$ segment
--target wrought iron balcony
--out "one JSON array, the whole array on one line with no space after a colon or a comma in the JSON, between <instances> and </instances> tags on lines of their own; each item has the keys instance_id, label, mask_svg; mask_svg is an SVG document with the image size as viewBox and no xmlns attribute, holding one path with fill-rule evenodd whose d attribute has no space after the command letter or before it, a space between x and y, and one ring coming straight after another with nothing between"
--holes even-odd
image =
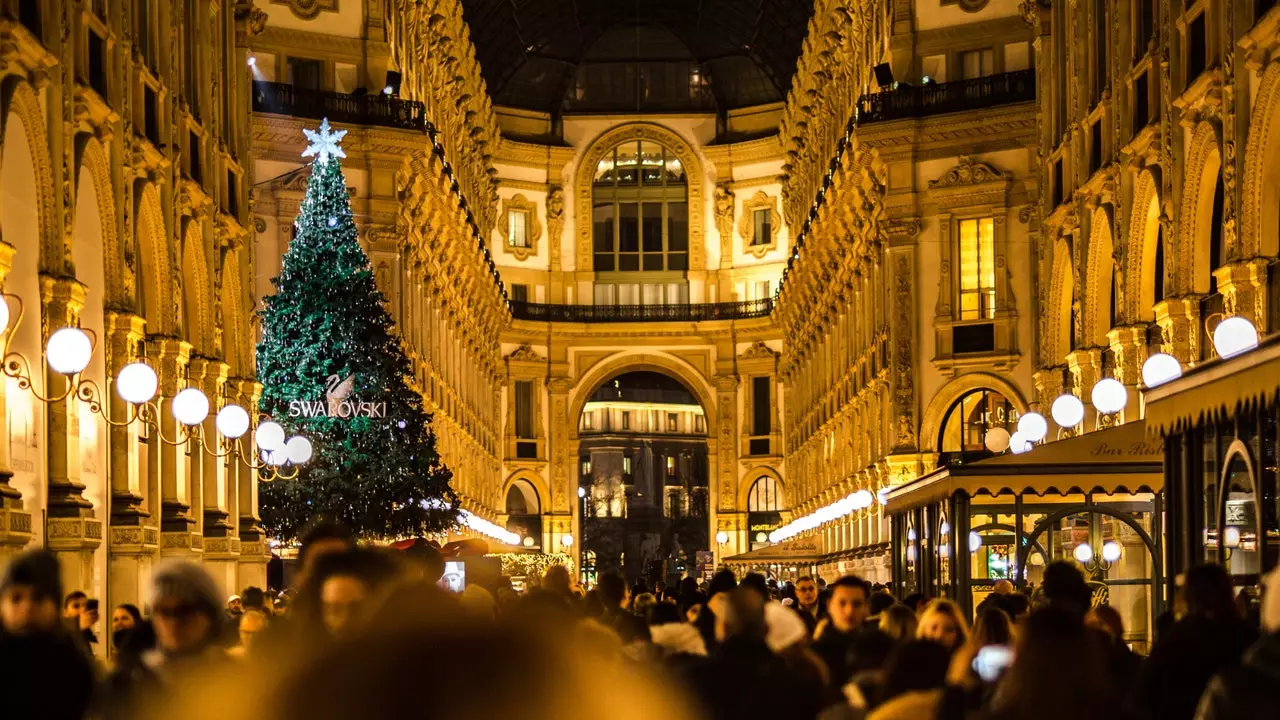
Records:
<instances>
[{"instance_id":1,"label":"wrought iron balcony","mask_svg":"<svg viewBox=\"0 0 1280 720\"><path fill-rule=\"evenodd\" d=\"M1035 101L1036 94L1034 70L1029 69L958 81L914 86L905 86L862 96L858 102L857 125L989 108L1000 105Z\"/></svg>"},{"instance_id":2,"label":"wrought iron balcony","mask_svg":"<svg viewBox=\"0 0 1280 720\"><path fill-rule=\"evenodd\" d=\"M371 125L425 132L427 127L424 106L421 102L406 100L382 94L368 94L358 95L318 90L298 89L289 84L255 80L252 109L256 112L273 113L318 120L327 117L330 121L358 125Z\"/></svg>"},{"instance_id":3,"label":"wrought iron balcony","mask_svg":"<svg viewBox=\"0 0 1280 720\"><path fill-rule=\"evenodd\" d=\"M736 320L768 316L774 307L772 298L738 302L658 305L582 305L548 304L515 301L511 302L512 316L517 319L538 321L599 323L610 322L640 322Z\"/></svg>"}]
</instances>

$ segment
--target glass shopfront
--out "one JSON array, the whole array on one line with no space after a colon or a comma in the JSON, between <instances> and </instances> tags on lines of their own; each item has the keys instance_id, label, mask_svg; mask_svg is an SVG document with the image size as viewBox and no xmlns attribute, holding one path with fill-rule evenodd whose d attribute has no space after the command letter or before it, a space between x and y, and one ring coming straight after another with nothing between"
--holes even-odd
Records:
<instances>
[{"instance_id":1,"label":"glass shopfront","mask_svg":"<svg viewBox=\"0 0 1280 720\"><path fill-rule=\"evenodd\" d=\"M1164 607L1161 540L1160 445L1146 440L1141 422L1040 446L1025 455L1004 455L973 464L944 468L889 492L888 505L892 526L894 591L900 598L915 592L953 599L970 614L1000 579L1035 593L1046 565L1062 559L1082 569L1094 590L1094 604L1110 604L1124 617L1128 641L1141 651L1151 637L1154 619Z\"/></svg>"},{"instance_id":2,"label":"glass shopfront","mask_svg":"<svg viewBox=\"0 0 1280 720\"><path fill-rule=\"evenodd\" d=\"M1225 565L1249 615L1256 621L1261 577L1280 561L1280 494L1277 487L1278 448L1280 444L1280 342L1273 341L1232 359L1208 361L1180 378L1147 392L1147 422L1165 438L1165 483L1169 516L1169 592L1173 593L1177 575L1196 563L1211 562Z\"/></svg>"}]
</instances>

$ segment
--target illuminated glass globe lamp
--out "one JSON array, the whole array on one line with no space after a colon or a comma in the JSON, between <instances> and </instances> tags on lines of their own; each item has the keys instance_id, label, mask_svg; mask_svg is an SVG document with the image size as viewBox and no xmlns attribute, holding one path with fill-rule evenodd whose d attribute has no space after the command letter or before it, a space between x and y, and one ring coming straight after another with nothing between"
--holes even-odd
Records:
<instances>
[{"instance_id":1,"label":"illuminated glass globe lamp","mask_svg":"<svg viewBox=\"0 0 1280 720\"><path fill-rule=\"evenodd\" d=\"M225 437L232 440L238 439L248 431L250 424L250 419L248 413L243 407L233 404L228 404L219 411L215 419L215 425L219 433Z\"/></svg>"},{"instance_id":2,"label":"illuminated glass globe lamp","mask_svg":"<svg viewBox=\"0 0 1280 720\"><path fill-rule=\"evenodd\" d=\"M1094 556L1093 548L1087 543L1079 543L1073 550L1073 555L1077 561L1083 564L1087 564L1093 560Z\"/></svg>"},{"instance_id":3,"label":"illuminated glass globe lamp","mask_svg":"<svg viewBox=\"0 0 1280 720\"><path fill-rule=\"evenodd\" d=\"M969 549L971 553L977 552L983 545L982 537L977 531L970 531L968 536L969 544Z\"/></svg>"},{"instance_id":4,"label":"illuminated glass globe lamp","mask_svg":"<svg viewBox=\"0 0 1280 720\"><path fill-rule=\"evenodd\" d=\"M984 445L990 451L994 453L1002 453L1010 447L1011 439L1011 435L1008 430L1002 427L993 427L988 431L984 437Z\"/></svg>"},{"instance_id":5,"label":"illuminated glass globe lamp","mask_svg":"<svg viewBox=\"0 0 1280 720\"><path fill-rule=\"evenodd\" d=\"M563 547L568 548L572 547L574 541L573 534L566 533L561 536L560 540Z\"/></svg>"},{"instance_id":6,"label":"illuminated glass globe lamp","mask_svg":"<svg viewBox=\"0 0 1280 720\"><path fill-rule=\"evenodd\" d=\"M1118 561L1122 554L1122 546L1117 542L1113 540L1104 542L1101 553L1103 561L1110 563L1114 563Z\"/></svg>"},{"instance_id":7,"label":"illuminated glass globe lamp","mask_svg":"<svg viewBox=\"0 0 1280 720\"><path fill-rule=\"evenodd\" d=\"M1084 419L1085 409L1081 400L1073 394L1065 393L1054 400L1051 407L1051 416L1056 424L1065 430L1075 429Z\"/></svg>"},{"instance_id":8,"label":"illuminated glass globe lamp","mask_svg":"<svg viewBox=\"0 0 1280 720\"><path fill-rule=\"evenodd\" d=\"M133 362L124 366L117 375L115 386L117 394L126 402L138 405L148 402L154 398L158 390L158 378L156 372L147 364L140 362Z\"/></svg>"},{"instance_id":9,"label":"illuminated glass globe lamp","mask_svg":"<svg viewBox=\"0 0 1280 720\"><path fill-rule=\"evenodd\" d=\"M273 421L265 421L259 424L254 437L257 447L265 453L272 452L283 448L286 440L283 428L277 423Z\"/></svg>"},{"instance_id":10,"label":"illuminated glass globe lamp","mask_svg":"<svg viewBox=\"0 0 1280 720\"><path fill-rule=\"evenodd\" d=\"M306 463L312 458L313 452L313 447L311 442L308 438L301 436L295 436L290 438L284 445L284 450L289 462L295 465L301 465Z\"/></svg>"},{"instance_id":11,"label":"illuminated glass globe lamp","mask_svg":"<svg viewBox=\"0 0 1280 720\"><path fill-rule=\"evenodd\" d=\"M1256 329L1249 320L1241 316L1234 316L1222 320L1213 331L1212 336L1215 350L1219 356L1225 359L1244 353L1257 347L1258 343L1258 334Z\"/></svg>"},{"instance_id":12,"label":"illuminated glass globe lamp","mask_svg":"<svg viewBox=\"0 0 1280 720\"><path fill-rule=\"evenodd\" d=\"M1021 416L1018 423L1018 431L1029 441L1033 443L1038 442L1044 439L1048 432L1048 425L1046 420L1040 413L1034 412L1030 412Z\"/></svg>"},{"instance_id":13,"label":"illuminated glass globe lamp","mask_svg":"<svg viewBox=\"0 0 1280 720\"><path fill-rule=\"evenodd\" d=\"M1143 384L1148 388L1154 388L1176 379L1182 375L1182 369L1178 360L1171 355L1164 353L1157 353L1150 356L1144 363L1142 369Z\"/></svg>"},{"instance_id":14,"label":"illuminated glass globe lamp","mask_svg":"<svg viewBox=\"0 0 1280 720\"><path fill-rule=\"evenodd\" d=\"M73 327L64 327L53 333L49 338L46 349L46 359L51 369L63 375L74 375L80 373L88 366L92 354L93 344L89 337L83 330Z\"/></svg>"},{"instance_id":15,"label":"illuminated glass globe lamp","mask_svg":"<svg viewBox=\"0 0 1280 720\"><path fill-rule=\"evenodd\" d=\"M198 425L208 417L210 410L210 404L207 396L197 388L186 388L178 393L172 400L172 411L175 418L182 424L189 427Z\"/></svg>"}]
</instances>

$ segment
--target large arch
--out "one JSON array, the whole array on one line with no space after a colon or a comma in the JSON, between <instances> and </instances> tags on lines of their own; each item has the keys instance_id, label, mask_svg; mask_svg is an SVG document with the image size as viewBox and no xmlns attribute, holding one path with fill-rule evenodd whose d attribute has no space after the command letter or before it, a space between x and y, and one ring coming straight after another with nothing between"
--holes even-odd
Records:
<instances>
[{"instance_id":1,"label":"large arch","mask_svg":"<svg viewBox=\"0 0 1280 720\"><path fill-rule=\"evenodd\" d=\"M1153 171L1149 169L1139 173L1134 186L1124 268L1126 294L1125 319L1129 322L1151 322L1155 320L1154 311L1157 283L1164 283L1164 277L1156 277L1156 259L1158 245L1161 241L1159 183Z\"/></svg>"},{"instance_id":2,"label":"large arch","mask_svg":"<svg viewBox=\"0 0 1280 720\"><path fill-rule=\"evenodd\" d=\"M182 249L183 285L181 326L188 341L197 353L208 356L212 354L210 343L210 294L208 271L201 227L198 221L193 220L188 222L183 238Z\"/></svg>"},{"instance_id":3,"label":"large arch","mask_svg":"<svg viewBox=\"0 0 1280 720\"><path fill-rule=\"evenodd\" d=\"M636 371L650 371L665 374L681 382L692 393L702 406L708 427L708 442L713 442L718 435L715 428L720 416L716 412L715 394L708 380L686 362L670 355L651 352L619 353L600 363L581 376L571 391L568 415L571 437L577 439L579 435L577 420L581 415L586 403L596 388L623 374Z\"/></svg>"},{"instance_id":4,"label":"large arch","mask_svg":"<svg viewBox=\"0 0 1280 720\"><path fill-rule=\"evenodd\" d=\"M1264 74L1257 92L1245 148L1245 165L1242 190L1240 248L1240 257L1247 258L1262 256L1273 257L1280 253L1280 123L1276 119L1280 112L1280 63L1271 63Z\"/></svg>"},{"instance_id":5,"label":"large arch","mask_svg":"<svg viewBox=\"0 0 1280 720\"><path fill-rule=\"evenodd\" d=\"M221 331L223 357L228 364L233 377L248 377L252 375L252 338L249 331L252 308L246 308L241 281L240 255L234 250L226 250L222 258L221 285L218 301L219 312L214 315L215 332Z\"/></svg>"},{"instance_id":6,"label":"large arch","mask_svg":"<svg viewBox=\"0 0 1280 720\"><path fill-rule=\"evenodd\" d=\"M41 212L38 160L34 157L47 152L41 127L31 127L31 114L17 109L22 103L6 103L7 109L0 118L0 221L0 238L14 250L11 266L5 279L5 292L17 296L22 304L7 299L10 311L7 349L26 357L33 390L43 393L47 391L43 369L44 332L42 326L41 271L45 259L48 216ZM47 439L48 409L31 392L22 388L16 379L0 374L0 382L4 383L5 414L0 423L7 431L9 447L8 463L13 474L9 482L21 495L25 509L36 519L47 505ZM42 543L45 523L33 522L31 529L33 543ZM30 91L23 85L18 91Z\"/></svg>"},{"instance_id":7,"label":"large arch","mask_svg":"<svg viewBox=\"0 0 1280 720\"><path fill-rule=\"evenodd\" d=\"M152 183L143 183L141 191L137 193L136 228L138 255L138 281L137 285L139 313L146 321L148 335L173 335L176 331L179 306L173 292L173 280L163 213L158 190Z\"/></svg>"},{"instance_id":8,"label":"large arch","mask_svg":"<svg viewBox=\"0 0 1280 720\"><path fill-rule=\"evenodd\" d=\"M128 297L122 280L124 276L123 259L117 228L116 194L111 179L111 170L105 149L96 138L89 137L83 143L79 153L80 161L77 167L77 187L75 207L75 223L78 228L86 214L96 214L96 238L101 252L95 257L81 251L76 245L80 240L73 236L72 257L78 279L84 271L82 263L88 261L101 266L103 281L102 288L103 300L105 307L129 307L133 298Z\"/></svg>"},{"instance_id":9,"label":"large arch","mask_svg":"<svg viewBox=\"0 0 1280 720\"><path fill-rule=\"evenodd\" d=\"M23 161L33 169L28 181L33 192L30 199L38 218L39 270L57 275L62 275L67 254L60 228L54 227L54 194L52 164L48 151L45 120L40 101L34 89L25 81L10 78L0 89L0 122L5 123L0 129L0 158L4 155L2 143L10 138L8 130L16 118L22 129L21 137L26 149Z\"/></svg>"},{"instance_id":10,"label":"large arch","mask_svg":"<svg viewBox=\"0 0 1280 720\"><path fill-rule=\"evenodd\" d=\"M536 473L522 468L510 474L503 483L500 495L504 504L508 494L513 488L517 488L528 500L531 492L534 502L531 506L535 508L534 514L550 511L549 503L550 493L545 480Z\"/></svg>"},{"instance_id":11,"label":"large arch","mask_svg":"<svg viewBox=\"0 0 1280 720\"><path fill-rule=\"evenodd\" d=\"M1085 336L1078 341L1086 345L1104 347L1108 345L1107 334L1112 325L1110 310L1115 277L1115 266L1113 258L1114 244L1110 212L1100 205L1090 216L1090 232L1083 293L1083 324Z\"/></svg>"},{"instance_id":12,"label":"large arch","mask_svg":"<svg viewBox=\"0 0 1280 720\"><path fill-rule=\"evenodd\" d=\"M1041 362L1049 367L1065 362L1065 356L1074 348L1070 348L1070 333L1074 277L1071 245L1066 236L1060 236L1054 243L1052 263L1049 269L1050 280L1049 284L1046 313L1046 327L1042 328L1044 335L1042 341L1044 352Z\"/></svg>"},{"instance_id":13,"label":"large arch","mask_svg":"<svg viewBox=\"0 0 1280 720\"><path fill-rule=\"evenodd\" d=\"M675 153L685 168L687 187L689 238L689 273L706 269L706 250L704 221L705 181L701 161L691 146L678 134L660 125L652 123L629 123L611 129L598 136L587 148L577 167L575 183L575 209L577 233L575 268L578 272L589 272L592 267L592 240L593 224L590 219L595 168L606 153L619 143L628 140L649 140L663 145Z\"/></svg>"},{"instance_id":14,"label":"large arch","mask_svg":"<svg viewBox=\"0 0 1280 720\"><path fill-rule=\"evenodd\" d=\"M1026 412L1028 408L1026 401L1017 387L1005 378L991 373L981 372L974 372L962 375L945 384L934 396L925 410L921 424L921 436L917 444L923 452L932 453L938 451L938 438L947 412L961 397L975 390L988 389L999 393L1012 403L1020 414Z\"/></svg>"},{"instance_id":15,"label":"large arch","mask_svg":"<svg viewBox=\"0 0 1280 720\"><path fill-rule=\"evenodd\" d=\"M1181 226L1178 246L1177 293L1208 293L1210 288L1210 264L1214 198L1221 170L1220 146L1217 131L1211 123L1205 121L1198 124L1193 132L1188 154L1180 207Z\"/></svg>"}]
</instances>

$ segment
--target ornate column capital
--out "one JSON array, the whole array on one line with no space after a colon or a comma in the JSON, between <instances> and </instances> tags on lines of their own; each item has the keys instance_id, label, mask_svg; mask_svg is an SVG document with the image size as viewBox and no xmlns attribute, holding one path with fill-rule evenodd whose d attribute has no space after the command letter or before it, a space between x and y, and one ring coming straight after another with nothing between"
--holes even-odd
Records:
<instances>
[{"instance_id":1,"label":"ornate column capital","mask_svg":"<svg viewBox=\"0 0 1280 720\"><path fill-rule=\"evenodd\" d=\"M1276 330L1265 326L1268 317L1267 296L1267 269L1269 262L1266 258L1256 258L1232 263L1213 271L1223 298L1224 313L1228 316L1242 315L1256 326L1261 334Z\"/></svg>"},{"instance_id":2,"label":"ornate column capital","mask_svg":"<svg viewBox=\"0 0 1280 720\"><path fill-rule=\"evenodd\" d=\"M1137 387L1141 382L1141 367L1147 356L1147 327L1143 325L1132 325L1113 328L1107 334L1110 350L1113 354L1115 362L1115 378L1126 386Z\"/></svg>"},{"instance_id":3,"label":"ornate column capital","mask_svg":"<svg viewBox=\"0 0 1280 720\"><path fill-rule=\"evenodd\" d=\"M1162 327L1165 347L1163 351L1172 355L1185 365L1198 363L1200 359L1200 345L1201 339L1200 324L1202 319L1200 313L1200 296L1192 294L1165 299L1155 305L1156 322Z\"/></svg>"}]
</instances>

